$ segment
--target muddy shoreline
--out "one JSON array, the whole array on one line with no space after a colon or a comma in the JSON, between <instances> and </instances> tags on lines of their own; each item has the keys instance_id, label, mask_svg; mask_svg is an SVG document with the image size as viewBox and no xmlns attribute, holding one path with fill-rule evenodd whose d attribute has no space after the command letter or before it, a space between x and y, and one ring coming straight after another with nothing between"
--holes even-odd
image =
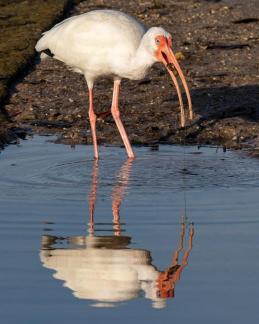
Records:
<instances>
[{"instance_id":1,"label":"muddy shoreline","mask_svg":"<svg viewBox=\"0 0 259 324\"><path fill-rule=\"evenodd\" d=\"M5 103L8 101L8 97L12 91L15 83L22 82L23 78L34 65L35 53L34 47L37 40L45 29L51 27L56 22L63 18L78 1L70 0L59 0L55 1L49 0L44 1L38 0L13 0L15 1L0 0L0 27L1 31L0 38L0 148L9 143L15 142L19 137L23 138L26 130L21 128L9 117L4 108Z\"/></svg>"},{"instance_id":2,"label":"muddy shoreline","mask_svg":"<svg viewBox=\"0 0 259 324\"><path fill-rule=\"evenodd\" d=\"M121 2L117 0L83 1L72 10L71 15L77 14L100 8L119 9L135 16L148 27L160 25L173 34L175 52L181 52L183 58L180 63L189 83L196 119L183 130L179 125L179 108L176 94L164 69L158 64L153 67L146 79L138 82L123 80L120 102L122 118L132 143L136 145L150 145L158 148L160 143L215 144L234 149L246 148L252 154L259 155L259 64L256 59L259 55L259 4L255 1L243 2L187 0L181 1L141 1L137 6L135 1ZM87 114L88 99L86 85L83 77L70 71L60 62L50 59L37 64L13 90L5 108L16 129L31 129L33 133L58 135L57 141L74 145L80 143L91 144L91 134ZM121 141L112 118L110 116L98 121L97 127L99 144L121 145ZM95 107L97 112L108 110L111 100L112 82L108 80L100 80L95 87Z\"/></svg>"}]
</instances>

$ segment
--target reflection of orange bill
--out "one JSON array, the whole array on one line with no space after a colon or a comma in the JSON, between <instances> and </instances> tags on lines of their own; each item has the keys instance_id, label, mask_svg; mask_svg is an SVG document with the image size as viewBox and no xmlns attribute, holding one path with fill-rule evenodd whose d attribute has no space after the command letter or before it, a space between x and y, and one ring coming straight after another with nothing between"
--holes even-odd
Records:
<instances>
[{"instance_id":1,"label":"reflection of orange bill","mask_svg":"<svg viewBox=\"0 0 259 324\"><path fill-rule=\"evenodd\" d=\"M174 292L176 283L180 280L180 276L184 268L188 264L187 262L189 254L192 248L192 242L194 234L194 228L192 223L190 224L188 248L184 253L182 259L182 265L178 264L179 254L182 249L183 251L183 247L185 232L186 224L183 222L182 226L178 249L174 253L172 265L164 272L160 272L159 276L157 280L157 289L156 294L158 298L164 298L162 299L170 298L174 298L175 294Z\"/></svg>"}]
</instances>

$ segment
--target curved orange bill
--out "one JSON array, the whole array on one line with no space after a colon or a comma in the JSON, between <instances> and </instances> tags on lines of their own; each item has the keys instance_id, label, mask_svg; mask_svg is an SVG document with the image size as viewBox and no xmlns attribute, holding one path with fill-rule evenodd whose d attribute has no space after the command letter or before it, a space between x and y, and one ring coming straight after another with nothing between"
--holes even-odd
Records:
<instances>
[{"instance_id":1,"label":"curved orange bill","mask_svg":"<svg viewBox=\"0 0 259 324\"><path fill-rule=\"evenodd\" d=\"M187 98L188 102L189 112L190 119L193 119L193 114L191 98L188 86L183 73L175 56L173 52L168 43L168 40L164 37L159 37L160 45L157 51L157 56L162 63L164 64L172 79L176 89L179 101L181 113L181 126L184 127L185 125L185 116L182 97L180 89L178 82L176 78L175 71L176 71L180 78L184 88Z\"/></svg>"}]
</instances>

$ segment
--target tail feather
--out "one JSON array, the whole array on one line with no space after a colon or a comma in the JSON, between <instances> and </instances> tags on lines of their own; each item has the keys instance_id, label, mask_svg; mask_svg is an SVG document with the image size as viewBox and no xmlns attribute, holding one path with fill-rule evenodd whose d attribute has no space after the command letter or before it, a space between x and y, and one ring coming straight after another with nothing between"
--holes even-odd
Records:
<instances>
[{"instance_id":1,"label":"tail feather","mask_svg":"<svg viewBox=\"0 0 259 324\"><path fill-rule=\"evenodd\" d=\"M44 49L46 50L41 51L41 54L46 54L43 56L54 57L54 54L48 49Z\"/></svg>"}]
</instances>

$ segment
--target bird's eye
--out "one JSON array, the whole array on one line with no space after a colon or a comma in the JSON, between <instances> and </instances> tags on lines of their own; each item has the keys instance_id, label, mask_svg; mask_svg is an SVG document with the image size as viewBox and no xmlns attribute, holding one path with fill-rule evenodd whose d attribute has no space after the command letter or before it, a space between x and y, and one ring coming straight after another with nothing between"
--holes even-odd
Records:
<instances>
[{"instance_id":1,"label":"bird's eye","mask_svg":"<svg viewBox=\"0 0 259 324\"><path fill-rule=\"evenodd\" d=\"M159 39L155 39L156 44L159 45L160 44L160 40Z\"/></svg>"}]
</instances>

